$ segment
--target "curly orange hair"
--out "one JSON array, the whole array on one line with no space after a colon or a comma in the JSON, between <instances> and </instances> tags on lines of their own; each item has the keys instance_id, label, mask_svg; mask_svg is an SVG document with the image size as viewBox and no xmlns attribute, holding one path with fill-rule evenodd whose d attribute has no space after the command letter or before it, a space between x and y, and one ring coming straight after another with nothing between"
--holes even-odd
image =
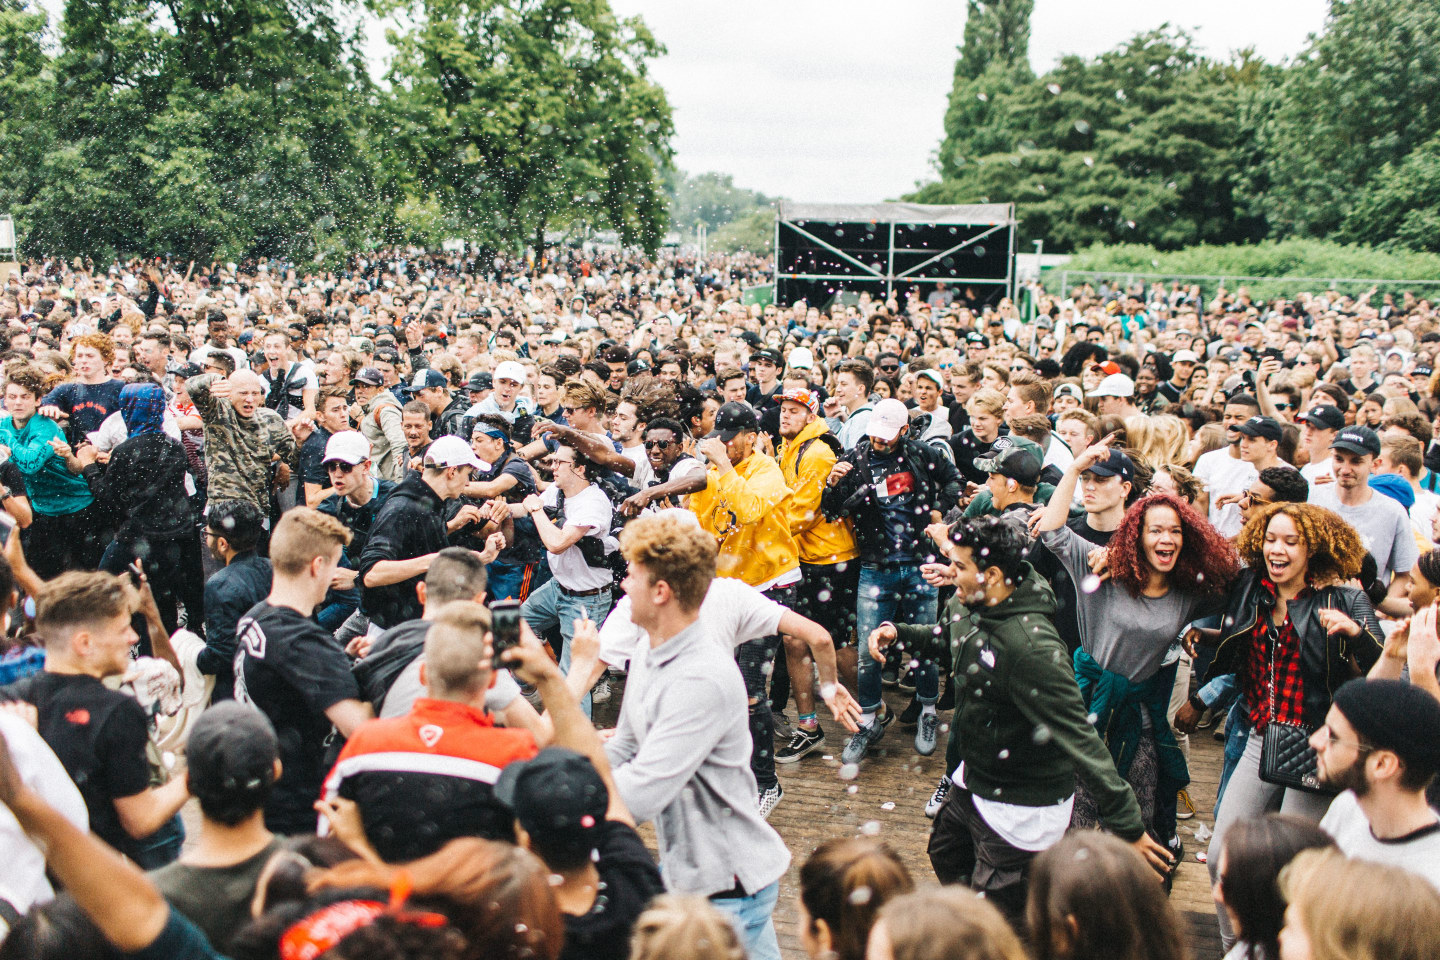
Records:
<instances>
[{"instance_id":1,"label":"curly orange hair","mask_svg":"<svg viewBox=\"0 0 1440 960\"><path fill-rule=\"evenodd\" d=\"M1268 505L1253 513L1237 538L1236 545L1243 559L1252 567L1260 569L1264 566L1263 550L1266 532L1272 517L1282 513L1290 517L1305 544L1309 555L1307 581L1313 584L1324 584L1352 579L1359 575L1366 550L1354 528L1332 510L1307 503L1280 502Z\"/></svg>"},{"instance_id":2,"label":"curly orange hair","mask_svg":"<svg viewBox=\"0 0 1440 960\"><path fill-rule=\"evenodd\" d=\"M114 361L115 351L114 341L109 335L101 333L88 333L75 338L71 343L71 356L75 347L83 346L93 348L99 352L107 365Z\"/></svg>"},{"instance_id":3,"label":"curly orange hair","mask_svg":"<svg viewBox=\"0 0 1440 960\"><path fill-rule=\"evenodd\" d=\"M1238 556L1228 540L1191 506L1177 497L1164 493L1155 493L1146 496L1130 506L1109 543L1109 562L1112 579L1127 588L1132 595L1137 595L1148 581L1151 570L1141 546L1143 521L1149 510L1156 507L1168 507L1176 513L1182 528L1182 548L1169 580L1178 587L1210 596L1222 595L1238 574Z\"/></svg>"}]
</instances>

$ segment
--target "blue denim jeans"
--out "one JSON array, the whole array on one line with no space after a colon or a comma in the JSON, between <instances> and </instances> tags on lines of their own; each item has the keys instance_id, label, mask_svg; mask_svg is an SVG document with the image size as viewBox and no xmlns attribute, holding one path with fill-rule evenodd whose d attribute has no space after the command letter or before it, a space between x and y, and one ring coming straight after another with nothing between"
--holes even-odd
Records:
<instances>
[{"instance_id":1,"label":"blue denim jeans","mask_svg":"<svg viewBox=\"0 0 1440 960\"><path fill-rule=\"evenodd\" d=\"M138 866L146 870L158 869L171 863L178 859L186 837L186 833L181 815L177 813L151 835L133 843L132 858Z\"/></svg>"},{"instance_id":2,"label":"blue denim jeans","mask_svg":"<svg viewBox=\"0 0 1440 960\"><path fill-rule=\"evenodd\" d=\"M558 626L562 639L562 649L559 654L559 666L568 676L571 660L571 638L574 632L574 620L586 614L599 627L611 609L611 592L608 588L597 594L580 597L573 596L562 590L558 580L551 579L533 592L523 604L521 610L522 615L533 631L538 634ZM588 691L580 704L587 717L591 716L591 698Z\"/></svg>"},{"instance_id":3,"label":"blue denim jeans","mask_svg":"<svg viewBox=\"0 0 1440 960\"><path fill-rule=\"evenodd\" d=\"M727 899L712 899L711 903L729 916L743 943L748 960L782 960L773 920L773 912L778 900L778 881L746 897Z\"/></svg>"},{"instance_id":4,"label":"blue denim jeans","mask_svg":"<svg viewBox=\"0 0 1440 960\"><path fill-rule=\"evenodd\" d=\"M885 621L909 624L931 624L936 622L938 591L921 576L919 563L881 567L863 563L860 570L857 607L858 669L858 699L862 710L868 713L878 710L882 702L881 665L869 656L868 639L872 631ZM924 704L935 703L939 697L939 670L934 660L917 658L918 664L915 668L916 697Z\"/></svg>"}]
</instances>

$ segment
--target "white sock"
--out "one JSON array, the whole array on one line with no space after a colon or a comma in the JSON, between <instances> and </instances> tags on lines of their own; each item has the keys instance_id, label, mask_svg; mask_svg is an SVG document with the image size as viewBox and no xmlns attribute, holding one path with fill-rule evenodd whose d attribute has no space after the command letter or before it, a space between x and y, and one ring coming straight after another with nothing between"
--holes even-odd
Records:
<instances>
[{"instance_id":1,"label":"white sock","mask_svg":"<svg viewBox=\"0 0 1440 960\"><path fill-rule=\"evenodd\" d=\"M936 705L932 703L933 704L921 704L921 715L936 715Z\"/></svg>"},{"instance_id":2,"label":"white sock","mask_svg":"<svg viewBox=\"0 0 1440 960\"><path fill-rule=\"evenodd\" d=\"M870 724L875 720L876 715L876 711L870 711L868 712L863 712L860 719L860 724L862 727Z\"/></svg>"}]
</instances>

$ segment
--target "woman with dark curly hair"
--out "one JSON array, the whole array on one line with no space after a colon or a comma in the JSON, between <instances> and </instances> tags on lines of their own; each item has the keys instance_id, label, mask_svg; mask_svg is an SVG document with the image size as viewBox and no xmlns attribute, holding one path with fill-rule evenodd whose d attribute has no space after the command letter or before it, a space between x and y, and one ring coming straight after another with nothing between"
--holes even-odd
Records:
<instances>
[{"instance_id":1,"label":"woman with dark curly hair","mask_svg":"<svg viewBox=\"0 0 1440 960\"><path fill-rule=\"evenodd\" d=\"M1078 586L1077 603L1080 644L1073 657L1077 683L1121 773L1129 781L1141 806L1146 826L1156 839L1174 849L1177 794L1189 784L1188 765L1165 718L1180 661L1176 639L1191 621L1223 610L1226 588L1236 575L1238 564L1234 548L1198 513L1180 498L1164 493L1149 494L1130 506L1108 544L1108 579L1102 582L1090 569L1090 556L1095 547L1065 526L1069 506L1083 474L1106 477L1130 470L1129 461L1111 448L1112 434L1081 453L1066 471L1037 524L1039 539L1059 559ZM1098 811L1084 786L1077 793L1072 825L1088 827L1098 825Z\"/></svg>"},{"instance_id":2,"label":"woman with dark curly hair","mask_svg":"<svg viewBox=\"0 0 1440 960\"><path fill-rule=\"evenodd\" d=\"M1318 822L1328 808L1330 797L1268 783L1260 775L1264 731L1271 722L1298 724L1312 730L1324 723L1334 691L1347 680L1365 674L1380 656L1385 642L1371 602L1362 590L1343 584L1358 575L1366 552L1355 530L1336 513L1314 504L1281 502L1254 511L1236 541L1247 567L1232 588L1214 657L1205 679L1234 673L1242 705L1232 713L1232 722L1242 723L1247 739L1218 809L1207 861L1214 877L1227 831L1233 823L1276 810ZM1236 937L1223 910L1218 912L1226 950Z\"/></svg>"}]
</instances>

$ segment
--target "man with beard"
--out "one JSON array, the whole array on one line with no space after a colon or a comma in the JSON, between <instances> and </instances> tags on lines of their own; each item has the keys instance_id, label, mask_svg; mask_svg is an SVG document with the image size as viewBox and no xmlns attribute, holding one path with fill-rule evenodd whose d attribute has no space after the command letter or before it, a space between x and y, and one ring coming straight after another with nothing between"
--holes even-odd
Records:
<instances>
[{"instance_id":1,"label":"man with beard","mask_svg":"<svg viewBox=\"0 0 1440 960\"><path fill-rule=\"evenodd\" d=\"M1344 790L1332 803L1321 824L1347 856L1399 867L1425 877L1433 886L1440 887L1440 819L1426 802L1425 791L1440 768L1440 701L1419 686L1397 679L1356 679L1337 690L1325 721L1310 737L1310 745L1317 753L1317 769L1321 782ZM1430 606L1417 615L1410 627L1409 644L1436 647L1436 609Z\"/></svg>"}]
</instances>

